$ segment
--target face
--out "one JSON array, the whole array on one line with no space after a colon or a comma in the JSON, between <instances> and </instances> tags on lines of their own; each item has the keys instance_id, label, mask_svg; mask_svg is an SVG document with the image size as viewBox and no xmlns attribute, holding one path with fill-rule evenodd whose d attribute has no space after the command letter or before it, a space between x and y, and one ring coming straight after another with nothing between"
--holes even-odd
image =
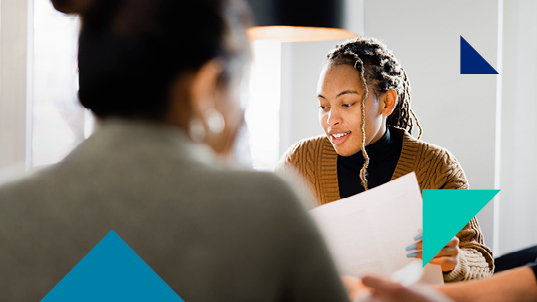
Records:
<instances>
[{"instance_id":1,"label":"face","mask_svg":"<svg viewBox=\"0 0 537 302\"><path fill-rule=\"evenodd\" d=\"M361 81L359 72L351 66L347 65L337 65L327 64L321 73L317 89L319 102L319 121L331 143L338 154L342 156L350 156L361 150L362 135L361 128L361 102L364 91ZM379 140L384 134L386 130L386 124L385 95L381 95L378 99L370 86L368 95L365 101L365 145L371 144Z\"/></svg>"}]
</instances>

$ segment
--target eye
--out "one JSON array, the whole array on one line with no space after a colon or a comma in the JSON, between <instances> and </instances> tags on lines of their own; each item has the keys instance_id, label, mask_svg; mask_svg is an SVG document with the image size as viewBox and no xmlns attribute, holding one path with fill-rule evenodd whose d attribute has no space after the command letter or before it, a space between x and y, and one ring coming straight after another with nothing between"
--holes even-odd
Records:
<instances>
[{"instance_id":1,"label":"eye","mask_svg":"<svg viewBox=\"0 0 537 302\"><path fill-rule=\"evenodd\" d=\"M328 106L324 106L320 105L319 108L325 111L330 107Z\"/></svg>"},{"instance_id":2,"label":"eye","mask_svg":"<svg viewBox=\"0 0 537 302\"><path fill-rule=\"evenodd\" d=\"M348 107L347 108L352 106L356 103L353 103L349 104L345 104L341 105L344 107Z\"/></svg>"}]
</instances>

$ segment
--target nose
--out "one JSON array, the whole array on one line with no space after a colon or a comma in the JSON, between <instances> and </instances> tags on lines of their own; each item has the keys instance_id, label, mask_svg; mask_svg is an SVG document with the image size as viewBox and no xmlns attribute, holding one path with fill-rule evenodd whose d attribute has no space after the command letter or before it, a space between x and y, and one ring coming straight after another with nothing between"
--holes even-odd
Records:
<instances>
[{"instance_id":1,"label":"nose","mask_svg":"<svg viewBox=\"0 0 537 302\"><path fill-rule=\"evenodd\" d=\"M334 126L340 124L342 120L341 121L341 116L337 110L331 109L328 113L327 124L331 126Z\"/></svg>"}]
</instances>

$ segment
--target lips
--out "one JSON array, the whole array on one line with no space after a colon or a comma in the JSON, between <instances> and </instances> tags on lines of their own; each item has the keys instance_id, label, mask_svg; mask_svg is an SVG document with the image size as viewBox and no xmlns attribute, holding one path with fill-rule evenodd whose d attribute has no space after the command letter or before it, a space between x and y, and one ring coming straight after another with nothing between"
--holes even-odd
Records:
<instances>
[{"instance_id":1,"label":"lips","mask_svg":"<svg viewBox=\"0 0 537 302\"><path fill-rule=\"evenodd\" d=\"M341 133L334 133L330 134L330 139L333 144L341 144L348 138L351 133L350 130L349 132Z\"/></svg>"}]
</instances>

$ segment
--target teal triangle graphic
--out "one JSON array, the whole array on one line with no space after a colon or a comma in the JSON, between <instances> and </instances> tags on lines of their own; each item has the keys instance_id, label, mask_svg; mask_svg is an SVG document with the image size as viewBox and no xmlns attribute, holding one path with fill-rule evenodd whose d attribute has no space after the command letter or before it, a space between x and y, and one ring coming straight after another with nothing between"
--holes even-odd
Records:
<instances>
[{"instance_id":1,"label":"teal triangle graphic","mask_svg":"<svg viewBox=\"0 0 537 302\"><path fill-rule=\"evenodd\" d=\"M498 72L477 52L461 35L460 40L460 74L498 74Z\"/></svg>"},{"instance_id":2,"label":"teal triangle graphic","mask_svg":"<svg viewBox=\"0 0 537 302\"><path fill-rule=\"evenodd\" d=\"M99 301L103 302L114 301L147 301L184 302L113 230L111 230L42 300L42 302L52 302L75 301L80 302Z\"/></svg>"},{"instance_id":3,"label":"teal triangle graphic","mask_svg":"<svg viewBox=\"0 0 537 302\"><path fill-rule=\"evenodd\" d=\"M423 190L423 259L423 267L467 224L500 190Z\"/></svg>"}]
</instances>

